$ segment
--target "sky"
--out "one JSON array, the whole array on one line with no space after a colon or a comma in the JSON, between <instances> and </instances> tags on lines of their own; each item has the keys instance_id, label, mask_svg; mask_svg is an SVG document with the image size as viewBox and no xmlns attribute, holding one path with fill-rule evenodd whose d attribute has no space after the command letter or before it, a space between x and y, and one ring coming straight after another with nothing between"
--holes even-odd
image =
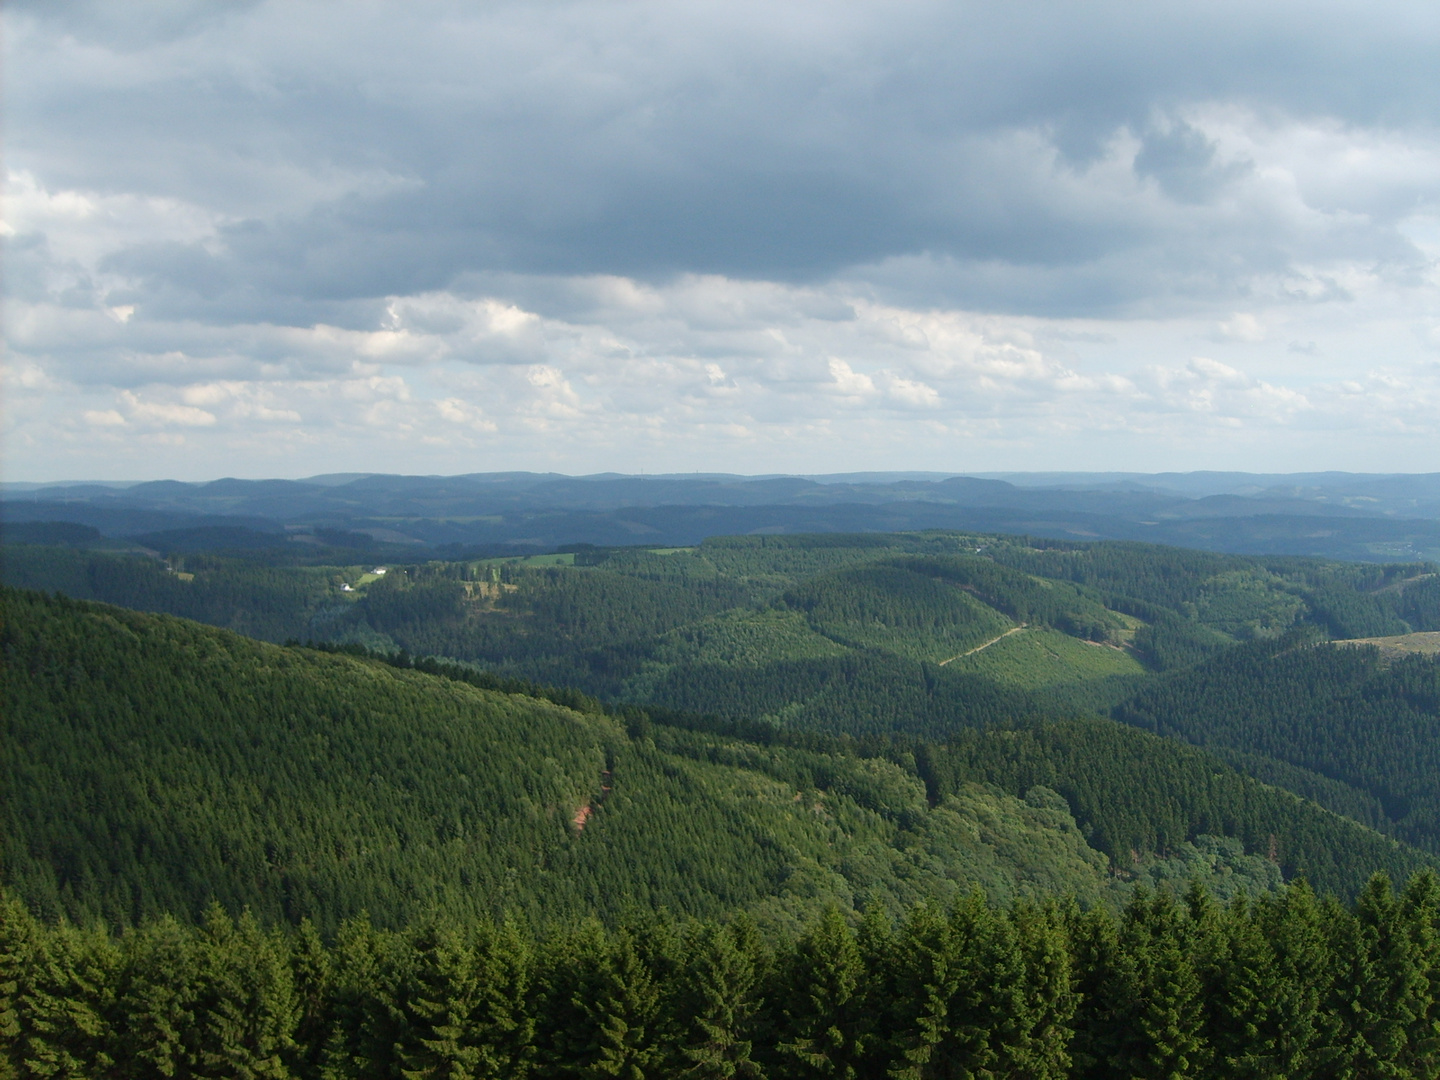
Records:
<instances>
[{"instance_id":1,"label":"sky","mask_svg":"<svg viewBox=\"0 0 1440 1080\"><path fill-rule=\"evenodd\" d=\"M1440 471L1440 5L1405 3L808 2L589 2L9 0L3 11L3 480L301 477L333 471L775 472L1081 470Z\"/></svg>"}]
</instances>

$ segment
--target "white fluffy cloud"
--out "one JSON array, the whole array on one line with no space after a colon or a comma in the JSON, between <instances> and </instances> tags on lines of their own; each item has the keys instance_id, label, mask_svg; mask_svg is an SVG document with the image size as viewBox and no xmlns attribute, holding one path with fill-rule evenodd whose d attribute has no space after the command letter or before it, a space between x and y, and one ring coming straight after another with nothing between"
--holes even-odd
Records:
<instances>
[{"instance_id":1,"label":"white fluffy cloud","mask_svg":"<svg viewBox=\"0 0 1440 1080\"><path fill-rule=\"evenodd\" d=\"M716 459L738 469L970 468L1131 465L1338 465L1336 447L1378 469L1397 446L1432 447L1440 437L1440 364L1375 362L1361 369L1286 349L1285 315L1181 321L1073 320L910 308L879 302L837 283L819 287L689 276L662 286L609 277L513 283L514 292L548 291L570 315L546 314L494 296L443 291L386 299L373 328L163 325L107 321L109 349L9 364L12 442L33 465L79 476L103 457L122 470L202 476L233 472L237 454L257 474L335 469L362 459L368 468L433 471L530 466L576 470L708 468ZM13 329L16 354L30 355L26 327L53 325L33 314Z\"/></svg>"},{"instance_id":2,"label":"white fluffy cloud","mask_svg":"<svg viewBox=\"0 0 1440 1080\"><path fill-rule=\"evenodd\" d=\"M1432 62L1440 21L1414 7L1213 4L1163 10L1121 5L634 5L615 2L371 5L185 0L121 20L109 4L17 1L5 13L8 172L5 197L5 478L293 475L336 469L457 472L492 468L777 470L1081 468L1440 469L1440 149Z\"/></svg>"}]
</instances>

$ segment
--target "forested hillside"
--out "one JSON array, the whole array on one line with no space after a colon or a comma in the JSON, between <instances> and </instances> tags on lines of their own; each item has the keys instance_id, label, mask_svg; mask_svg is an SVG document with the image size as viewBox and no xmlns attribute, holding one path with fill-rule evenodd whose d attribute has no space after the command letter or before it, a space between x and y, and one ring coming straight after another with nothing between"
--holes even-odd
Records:
<instances>
[{"instance_id":1,"label":"forested hillside","mask_svg":"<svg viewBox=\"0 0 1440 1080\"><path fill-rule=\"evenodd\" d=\"M1102 856L1087 847L1066 810L970 784L932 806L911 768L837 749L763 746L671 728L632 738L615 720L354 657L266 645L176 620L11 592L4 598L5 870L8 883L42 912L128 921L166 911L196 917L212 899L270 920L308 917L327 927L362 910L392 926L433 907L460 913L601 914L664 908L703 916L748 907L770 922L794 921L826 904L897 903L980 885L998 897L1071 889L1097 903L1110 887Z\"/></svg>"},{"instance_id":2,"label":"forested hillside","mask_svg":"<svg viewBox=\"0 0 1440 1080\"><path fill-rule=\"evenodd\" d=\"M176 556L167 561L142 555L29 544L8 544L0 549L0 573L8 586L62 593L74 599L97 600L139 610L169 613L229 629L261 639L278 641L295 636L315 636L311 627L336 594L345 574L329 568L317 569L269 566L260 561L210 555Z\"/></svg>"},{"instance_id":3,"label":"forested hillside","mask_svg":"<svg viewBox=\"0 0 1440 1080\"><path fill-rule=\"evenodd\" d=\"M1440 987L1440 887L1435 883L1440 669L1421 632L1440 627L1440 580L1429 565L1367 566L947 534L719 539L686 550L583 550L537 558L374 566L270 567L261 557L150 556L28 544L5 549L5 577L49 590L0 592L0 1075L375 1077L772 1076L1292 1077L1435 1076ZM1329 640L1408 634L1400 647ZM130 607L186 613L251 636Z\"/></svg>"},{"instance_id":4,"label":"forested hillside","mask_svg":"<svg viewBox=\"0 0 1440 1080\"><path fill-rule=\"evenodd\" d=\"M1315 644L1312 638L1293 635L1274 641L1258 641L1235 648L1198 667L1155 683L1115 709L1117 718L1147 730L1289 767L1274 774L1296 788L1312 777L1307 794L1334 809L1372 822L1412 843L1440 852L1440 660L1419 653L1392 659L1372 645Z\"/></svg>"},{"instance_id":5,"label":"forested hillside","mask_svg":"<svg viewBox=\"0 0 1440 1080\"><path fill-rule=\"evenodd\" d=\"M165 559L61 546L13 545L4 549L6 580L193 617L265 638L364 647L381 656L436 656L492 675L486 687L566 687L551 700L591 710L585 754L605 759L586 782L615 765L665 777L645 790L684 818L699 847L709 824L666 787L709 767L718 722L755 739L784 731L929 746L929 812L961 759L958 784L993 784L1022 802L1034 785L1060 790L1096 849L1128 874L1172 856L1204 862L1196 838L1218 837L1326 887L1351 892L1370 869L1412 865L1363 829L1341 855L1323 841L1333 824L1294 814L1228 768L1192 785L1216 760L1414 846L1438 852L1434 731L1440 728L1433 659L1315 645L1322 640L1420 632L1440 627L1440 578L1428 564L1354 565L1295 558L1260 559L1119 543L1071 543L949 533L717 538L688 549L581 549L552 556L379 566L268 566L263 556L174 555ZM313 656L314 673L290 652L299 697L317 693L341 701L381 678L370 742L356 743L349 765L367 771L390 718L418 712L398 697L397 668L343 655ZM255 879L286 884L266 911L389 909L379 898L347 893L344 903L307 894L326 873L354 872L345 849L277 861L251 847ZM610 911L620 893L574 882L598 872L568 847L530 838L535 865L580 858L550 895L558 905ZM646 743L599 714L628 708L707 721L709 732L669 727ZM716 871L725 881L749 881L725 902L756 904L783 877L798 892L801 878L755 857L749 869ZM454 833L428 822L416 827L449 869L426 880L502 880L464 861ZM1103 716L1210 751L1198 758L1174 744L1133 744ZM814 892L847 899L892 885L840 875ZM109 871L79 862L62 885L90 897ZM996 730L1027 732L1044 764L1021 765ZM809 851L816 838L783 814L745 827L794 833L795 850ZM206 890L188 886L157 904L195 910ZM473 770L466 791L436 788L433 806L478 798ZM871 749L867 761L905 772L908 752ZM1184 793L1173 798L1147 785L1165 770ZM788 763L758 770L801 791ZM636 903L680 886L626 886ZM211 856L182 859L203 879ZM631 794L614 784L609 817ZM485 789L489 806L509 806L500 790ZM367 858L384 860L394 844L375 844ZM694 898L676 902L685 911L713 910ZM266 691L275 702L292 693L287 682ZM121 671L137 657L95 662ZM433 805L407 793L397 806ZM76 903L51 897L47 911Z\"/></svg>"},{"instance_id":6,"label":"forested hillside","mask_svg":"<svg viewBox=\"0 0 1440 1080\"><path fill-rule=\"evenodd\" d=\"M1337 640L1440 629L1440 578L1428 564L1346 564L1307 559L1241 557L1123 543L1082 544L948 533L894 535L715 538L686 549L584 549L562 556L400 565L378 579L363 566L272 566L266 556L175 555L167 560L34 544L7 545L0 566L7 584L190 617L271 640L346 640L509 667L526 674L618 695L654 682L653 668L716 661L715 648L701 648L727 629L733 638L722 661L754 665L874 651L935 665L959 663L1004 680L1023 667L1034 685L1071 685L1192 665L1239 641L1276 636L1295 626L1313 626ZM1104 647L1077 653L1061 639ZM1022 648L1023 663L1000 652ZM1018 633L987 646L1008 629Z\"/></svg>"},{"instance_id":7,"label":"forested hillside","mask_svg":"<svg viewBox=\"0 0 1440 1080\"><path fill-rule=\"evenodd\" d=\"M127 923L166 911L195 918L211 900L269 921L309 918L327 928L361 911L394 926L433 908L477 915L510 911L541 918L663 909L703 917L746 909L765 926L796 927L831 903L854 911L876 902L889 909L978 887L995 899L1072 893L1088 905L1116 904L1138 883L1199 875L1221 894L1275 887L1282 871L1308 873L1319 888L1351 895L1376 868L1404 877L1425 860L1360 826L1241 776L1202 752L1101 720L1088 732L1045 725L986 730L940 746L895 736L859 741L634 711L612 717L586 699L558 694L586 711L468 684L488 678L461 667L439 675L360 656L272 646L179 620L22 592L4 592L4 880L40 912Z\"/></svg>"}]
</instances>

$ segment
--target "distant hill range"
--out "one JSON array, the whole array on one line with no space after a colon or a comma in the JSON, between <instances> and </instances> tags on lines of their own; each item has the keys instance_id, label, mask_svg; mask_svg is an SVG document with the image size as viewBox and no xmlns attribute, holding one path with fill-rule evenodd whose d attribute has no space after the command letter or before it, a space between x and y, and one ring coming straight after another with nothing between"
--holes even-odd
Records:
<instances>
[{"instance_id":1,"label":"distant hill range","mask_svg":"<svg viewBox=\"0 0 1440 1080\"><path fill-rule=\"evenodd\" d=\"M115 540L171 551L279 548L301 553L306 545L384 553L546 551L569 545L685 545L716 535L887 532L943 528L1064 538L1140 540L1230 553L1311 555L1369 561L1440 559L1440 474L1042 473L959 475L940 473L867 473L804 477L703 474L571 476L512 472L440 477L342 473L299 480L156 481L129 485L87 483L3 486L0 513L7 541L84 544ZM85 526L94 531L57 533L48 523Z\"/></svg>"}]
</instances>

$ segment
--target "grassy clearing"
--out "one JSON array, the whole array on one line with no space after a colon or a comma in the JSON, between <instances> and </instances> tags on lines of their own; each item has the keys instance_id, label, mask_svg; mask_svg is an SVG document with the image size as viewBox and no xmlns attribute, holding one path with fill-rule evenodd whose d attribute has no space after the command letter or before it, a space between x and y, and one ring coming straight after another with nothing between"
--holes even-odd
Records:
<instances>
[{"instance_id":1,"label":"grassy clearing","mask_svg":"<svg viewBox=\"0 0 1440 1080\"><path fill-rule=\"evenodd\" d=\"M821 628L827 637L851 647L879 649L908 659L940 663L983 644L1010 629L1010 625L1004 617L992 612L991 617L976 625L935 629L899 627L876 623L840 622L823 624Z\"/></svg>"},{"instance_id":2,"label":"grassy clearing","mask_svg":"<svg viewBox=\"0 0 1440 1080\"><path fill-rule=\"evenodd\" d=\"M794 601L807 608L808 621L821 633L846 647L877 649L914 660L940 663L981 645L1015 626L1014 621L960 588L894 569L884 568L871 571L845 571L829 579L810 596L799 594Z\"/></svg>"},{"instance_id":3,"label":"grassy clearing","mask_svg":"<svg viewBox=\"0 0 1440 1080\"><path fill-rule=\"evenodd\" d=\"M1440 655L1440 633L1432 631L1393 636L1340 640L1333 644L1345 646L1374 645L1384 652L1397 653L1415 653L1427 655Z\"/></svg>"},{"instance_id":4,"label":"grassy clearing","mask_svg":"<svg viewBox=\"0 0 1440 1080\"><path fill-rule=\"evenodd\" d=\"M521 557L512 561L518 565L538 567L551 566L574 566L576 555L572 552Z\"/></svg>"},{"instance_id":5,"label":"grassy clearing","mask_svg":"<svg viewBox=\"0 0 1440 1080\"><path fill-rule=\"evenodd\" d=\"M1106 609L1121 623L1121 627L1113 632L1112 637L1120 642L1128 645L1132 642L1137 631L1146 625L1144 621L1132 615L1110 609Z\"/></svg>"},{"instance_id":6,"label":"grassy clearing","mask_svg":"<svg viewBox=\"0 0 1440 1080\"><path fill-rule=\"evenodd\" d=\"M1144 674L1145 668L1128 652L1114 647L1086 642L1046 628L1028 628L1004 638L981 650L953 661L948 667L980 674L1024 689L1038 689L1078 682Z\"/></svg>"}]
</instances>

